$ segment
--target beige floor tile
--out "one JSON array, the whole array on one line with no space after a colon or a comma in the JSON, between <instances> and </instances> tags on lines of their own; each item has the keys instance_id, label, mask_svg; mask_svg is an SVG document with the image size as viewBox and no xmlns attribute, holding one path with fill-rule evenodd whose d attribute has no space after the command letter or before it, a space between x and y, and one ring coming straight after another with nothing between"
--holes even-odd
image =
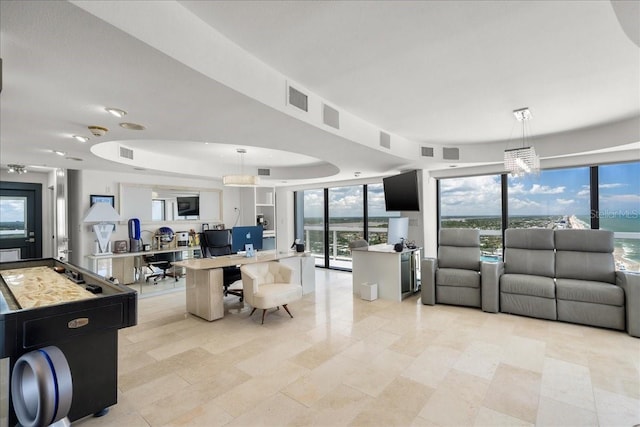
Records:
<instances>
[{"instance_id":1,"label":"beige floor tile","mask_svg":"<svg viewBox=\"0 0 640 427\"><path fill-rule=\"evenodd\" d=\"M233 388L214 399L215 403L233 416L237 417L246 412L252 409L266 398L273 395L308 372L309 371L288 361L277 369L265 375L260 375L252 378Z\"/></svg>"},{"instance_id":2,"label":"beige floor tile","mask_svg":"<svg viewBox=\"0 0 640 427\"><path fill-rule=\"evenodd\" d=\"M546 349L546 343L537 339L526 338L519 336L512 336L506 343L503 362L512 366L541 373L544 365L544 357Z\"/></svg>"},{"instance_id":3,"label":"beige floor tile","mask_svg":"<svg viewBox=\"0 0 640 427\"><path fill-rule=\"evenodd\" d=\"M374 401L371 397L346 385L339 385L318 400L311 407L311 408L291 421L290 426L317 426L346 425L370 402Z\"/></svg>"},{"instance_id":4,"label":"beige floor tile","mask_svg":"<svg viewBox=\"0 0 640 427\"><path fill-rule=\"evenodd\" d=\"M481 406L489 387L489 382L483 379L465 373L454 371L450 371L441 384L433 393L418 415L423 418L442 426L465 426L472 425L476 418L478 411Z\"/></svg>"},{"instance_id":5,"label":"beige floor tile","mask_svg":"<svg viewBox=\"0 0 640 427\"><path fill-rule=\"evenodd\" d=\"M255 355L235 364L235 367L253 376L268 373L276 370L284 364L288 363L288 359L292 358L311 347L311 344L303 340L288 340L284 342L276 344L258 354Z\"/></svg>"},{"instance_id":6,"label":"beige floor tile","mask_svg":"<svg viewBox=\"0 0 640 427\"><path fill-rule=\"evenodd\" d=\"M351 358L338 355L329 360L296 380L282 390L283 393L303 404L310 407L340 385L344 379L357 370L360 366L360 362Z\"/></svg>"},{"instance_id":7,"label":"beige floor tile","mask_svg":"<svg viewBox=\"0 0 640 427\"><path fill-rule=\"evenodd\" d=\"M418 357L421 353L425 351L427 347L433 343L439 332L428 329L419 329L421 330L412 329L407 332L406 330L389 348L389 349L399 353L405 354L414 357Z\"/></svg>"},{"instance_id":8,"label":"beige floor tile","mask_svg":"<svg viewBox=\"0 0 640 427\"><path fill-rule=\"evenodd\" d=\"M334 356L342 351L353 343L352 339L339 334L333 334L328 338L318 341L310 347L301 352L290 359L293 362L309 369L314 369Z\"/></svg>"},{"instance_id":9,"label":"beige floor tile","mask_svg":"<svg viewBox=\"0 0 640 427\"><path fill-rule=\"evenodd\" d=\"M164 398L181 392L188 387L188 383L174 373L167 373L165 376L159 377L154 380L134 388L128 391L124 392L124 396L126 396L135 407L139 410L155 402Z\"/></svg>"},{"instance_id":10,"label":"beige floor tile","mask_svg":"<svg viewBox=\"0 0 640 427\"><path fill-rule=\"evenodd\" d=\"M542 377L540 394L545 397L590 411L595 411L594 400L590 375L589 368L584 366L552 358L545 358L545 362Z\"/></svg>"},{"instance_id":11,"label":"beige floor tile","mask_svg":"<svg viewBox=\"0 0 640 427\"><path fill-rule=\"evenodd\" d=\"M434 391L433 389L424 385L402 377L397 377L394 381L389 384L380 394L377 399L369 401L365 407L353 420L350 424L355 425L366 425L405 426L411 423L424 406Z\"/></svg>"},{"instance_id":12,"label":"beige floor tile","mask_svg":"<svg viewBox=\"0 0 640 427\"><path fill-rule=\"evenodd\" d=\"M387 350L386 350L377 355L375 354L370 355L371 360L365 362L355 371L350 374L345 376L343 383L372 396L377 396L414 360L409 356L403 355Z\"/></svg>"},{"instance_id":13,"label":"beige floor tile","mask_svg":"<svg viewBox=\"0 0 640 427\"><path fill-rule=\"evenodd\" d=\"M495 372L503 356L503 348L495 344L477 341L473 341L461 355L453 366L454 369L489 380L493 378Z\"/></svg>"},{"instance_id":14,"label":"beige floor tile","mask_svg":"<svg viewBox=\"0 0 640 427\"><path fill-rule=\"evenodd\" d=\"M474 426L479 427L533 427L534 424L525 421L490 409L483 406L480 406L477 416L474 422Z\"/></svg>"},{"instance_id":15,"label":"beige floor tile","mask_svg":"<svg viewBox=\"0 0 640 427\"><path fill-rule=\"evenodd\" d=\"M290 424L298 417L305 413L306 407L294 400L280 393L276 394L267 398L253 408L240 415L227 425L230 426L285 426Z\"/></svg>"},{"instance_id":16,"label":"beige floor tile","mask_svg":"<svg viewBox=\"0 0 640 427\"><path fill-rule=\"evenodd\" d=\"M535 372L505 364L500 364L497 369L482 406L514 417L529 422L534 423L536 418L540 390L541 374Z\"/></svg>"},{"instance_id":17,"label":"beige floor tile","mask_svg":"<svg viewBox=\"0 0 640 427\"><path fill-rule=\"evenodd\" d=\"M455 349L438 345L431 345L407 367L401 375L428 386L436 388L449 372L460 356L461 352Z\"/></svg>"},{"instance_id":18,"label":"beige floor tile","mask_svg":"<svg viewBox=\"0 0 640 427\"><path fill-rule=\"evenodd\" d=\"M570 404L545 397L541 397L536 420L537 425L541 426L558 427L587 427L592 426L596 427L599 425L597 415L595 411L587 410Z\"/></svg>"},{"instance_id":19,"label":"beige floor tile","mask_svg":"<svg viewBox=\"0 0 640 427\"><path fill-rule=\"evenodd\" d=\"M594 393L598 418L598 420L601 426L634 426L640 423L640 400L621 395L597 388L594 388Z\"/></svg>"},{"instance_id":20,"label":"beige floor tile","mask_svg":"<svg viewBox=\"0 0 640 427\"><path fill-rule=\"evenodd\" d=\"M187 426L196 427L214 427L226 425L234 419L234 418L212 401L209 401L175 418L166 424L164 426L171 427Z\"/></svg>"}]
</instances>

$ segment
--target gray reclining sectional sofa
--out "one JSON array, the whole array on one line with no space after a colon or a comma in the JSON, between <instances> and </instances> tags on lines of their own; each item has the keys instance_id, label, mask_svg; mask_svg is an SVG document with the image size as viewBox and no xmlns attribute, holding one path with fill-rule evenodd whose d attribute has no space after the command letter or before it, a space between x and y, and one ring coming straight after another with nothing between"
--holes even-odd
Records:
<instances>
[{"instance_id":1,"label":"gray reclining sectional sofa","mask_svg":"<svg viewBox=\"0 0 640 427\"><path fill-rule=\"evenodd\" d=\"M640 274L616 270L613 253L614 247L613 232L599 230L506 229L504 249L505 262L483 264L478 270L481 277L479 290L483 310L491 312L498 303L495 299L499 295L499 311L507 313L627 331L630 336L640 337ZM440 284L429 277L430 267L437 274L437 263L432 260L423 260L422 300L424 304L444 303L457 304L456 299L449 297L442 300L434 296L434 291ZM455 287L449 286L449 292L455 292Z\"/></svg>"}]
</instances>

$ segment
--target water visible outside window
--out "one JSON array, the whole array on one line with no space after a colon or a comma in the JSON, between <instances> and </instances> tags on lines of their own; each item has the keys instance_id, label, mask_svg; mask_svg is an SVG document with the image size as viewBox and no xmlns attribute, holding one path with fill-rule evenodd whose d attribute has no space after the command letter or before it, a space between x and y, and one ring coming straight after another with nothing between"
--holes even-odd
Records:
<instances>
[{"instance_id":1,"label":"water visible outside window","mask_svg":"<svg viewBox=\"0 0 640 427\"><path fill-rule=\"evenodd\" d=\"M26 216L27 212L27 197L14 197L0 196L0 239L11 238L19 238L27 236L27 229L28 225Z\"/></svg>"}]
</instances>

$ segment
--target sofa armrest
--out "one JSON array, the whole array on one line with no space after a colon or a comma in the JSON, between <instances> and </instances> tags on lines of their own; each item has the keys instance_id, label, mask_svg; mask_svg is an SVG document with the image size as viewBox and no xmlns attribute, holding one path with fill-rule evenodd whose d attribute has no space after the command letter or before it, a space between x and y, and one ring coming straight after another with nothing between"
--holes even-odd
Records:
<instances>
[{"instance_id":1,"label":"sofa armrest","mask_svg":"<svg viewBox=\"0 0 640 427\"><path fill-rule=\"evenodd\" d=\"M624 290L625 296L625 302L626 324L628 334L635 337L640 337L640 274L636 273L620 271L616 271L616 284Z\"/></svg>"},{"instance_id":2,"label":"sofa armrest","mask_svg":"<svg viewBox=\"0 0 640 427\"><path fill-rule=\"evenodd\" d=\"M499 280L504 271L504 263L500 261L498 262L481 262L481 305L483 311L495 313L499 312Z\"/></svg>"},{"instance_id":3,"label":"sofa armrest","mask_svg":"<svg viewBox=\"0 0 640 427\"><path fill-rule=\"evenodd\" d=\"M428 305L435 305L436 301L435 294L435 272L437 268L437 259L433 258L426 258L421 260L421 299L423 304Z\"/></svg>"}]
</instances>

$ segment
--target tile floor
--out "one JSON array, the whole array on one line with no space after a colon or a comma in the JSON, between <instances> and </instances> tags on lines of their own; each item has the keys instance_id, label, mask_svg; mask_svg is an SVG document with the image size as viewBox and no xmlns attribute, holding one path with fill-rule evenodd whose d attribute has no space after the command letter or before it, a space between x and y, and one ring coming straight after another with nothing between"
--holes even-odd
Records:
<instances>
[{"instance_id":1,"label":"tile floor","mask_svg":"<svg viewBox=\"0 0 640 427\"><path fill-rule=\"evenodd\" d=\"M139 325L120 331L119 364L119 401L105 417L79 420L77 426L214 426L218 425L331 426L343 425L406 426L538 425L543 426L632 426L640 423L640 339L629 337L626 333L450 306L423 306L417 295L400 303L379 300L368 302L352 297L350 273L316 270L316 292L291 305L293 320L282 310L268 314L262 326L259 313L250 318L248 309L233 296L226 300L226 318L210 323L186 313L184 291L139 299Z\"/></svg>"}]
</instances>

